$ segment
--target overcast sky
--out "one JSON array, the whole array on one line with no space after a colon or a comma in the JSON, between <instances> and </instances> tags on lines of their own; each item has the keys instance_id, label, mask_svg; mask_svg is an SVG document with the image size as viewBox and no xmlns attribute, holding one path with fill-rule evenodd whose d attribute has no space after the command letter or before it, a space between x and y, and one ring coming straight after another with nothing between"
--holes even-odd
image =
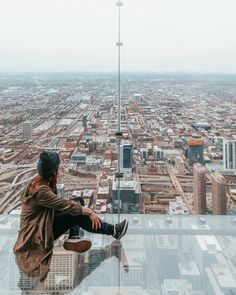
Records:
<instances>
[{"instance_id":1,"label":"overcast sky","mask_svg":"<svg viewBox=\"0 0 236 295\"><path fill-rule=\"evenodd\" d=\"M117 12L116 1L108 0L0 0L0 71L78 71L82 70L113 71L117 69L117 49L115 45L117 38ZM122 71L173 71L236 72L236 0L123 0L124 5L121 9L122 29L121 34L124 45L122 49Z\"/></svg>"}]
</instances>

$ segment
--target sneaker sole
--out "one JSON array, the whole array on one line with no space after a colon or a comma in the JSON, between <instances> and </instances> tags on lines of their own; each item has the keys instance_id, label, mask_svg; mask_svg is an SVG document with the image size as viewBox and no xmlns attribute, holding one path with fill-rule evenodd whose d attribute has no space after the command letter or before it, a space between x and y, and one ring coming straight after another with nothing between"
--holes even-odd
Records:
<instances>
[{"instance_id":1,"label":"sneaker sole","mask_svg":"<svg viewBox=\"0 0 236 295\"><path fill-rule=\"evenodd\" d=\"M83 253L87 251L91 248L92 244L93 243L89 240L80 240L82 241L74 242L65 242L63 246L65 250L72 251L80 253Z\"/></svg>"},{"instance_id":2,"label":"sneaker sole","mask_svg":"<svg viewBox=\"0 0 236 295\"><path fill-rule=\"evenodd\" d=\"M116 240L120 240L126 233L128 228L129 221L126 219L125 225L118 239Z\"/></svg>"}]
</instances>

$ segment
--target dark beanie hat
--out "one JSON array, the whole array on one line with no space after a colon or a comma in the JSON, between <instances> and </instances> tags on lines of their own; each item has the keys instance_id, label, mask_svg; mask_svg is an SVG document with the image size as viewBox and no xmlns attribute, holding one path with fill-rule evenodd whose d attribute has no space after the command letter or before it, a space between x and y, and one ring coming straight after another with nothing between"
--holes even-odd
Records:
<instances>
[{"instance_id":1,"label":"dark beanie hat","mask_svg":"<svg viewBox=\"0 0 236 295\"><path fill-rule=\"evenodd\" d=\"M40 175L44 177L48 177L52 175L55 170L59 167L60 161L59 156L56 152L44 151L42 152L41 152L39 156L39 160L37 166L37 170Z\"/></svg>"}]
</instances>

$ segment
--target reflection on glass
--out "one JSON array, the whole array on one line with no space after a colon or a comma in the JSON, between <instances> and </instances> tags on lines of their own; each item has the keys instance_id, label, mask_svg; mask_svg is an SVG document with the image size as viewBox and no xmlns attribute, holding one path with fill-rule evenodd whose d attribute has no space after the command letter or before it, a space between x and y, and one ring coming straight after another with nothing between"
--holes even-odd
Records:
<instances>
[{"instance_id":1,"label":"reflection on glass","mask_svg":"<svg viewBox=\"0 0 236 295\"><path fill-rule=\"evenodd\" d=\"M234 216L192 216L136 215L126 215L130 222L129 230L126 236L122 239L122 243L112 240L110 236L91 235L93 245L90 251L82 255L66 251L60 247L60 243L54 247L53 260L48 278L43 284L39 284L36 280L22 276L19 272L15 262L12 247L16 237L19 218L15 216L0 216L0 242L1 264L5 266L5 270L0 273L1 294L79 294L195 294L236 294L236 224ZM112 214L105 217L112 223L118 217Z\"/></svg>"}]
</instances>

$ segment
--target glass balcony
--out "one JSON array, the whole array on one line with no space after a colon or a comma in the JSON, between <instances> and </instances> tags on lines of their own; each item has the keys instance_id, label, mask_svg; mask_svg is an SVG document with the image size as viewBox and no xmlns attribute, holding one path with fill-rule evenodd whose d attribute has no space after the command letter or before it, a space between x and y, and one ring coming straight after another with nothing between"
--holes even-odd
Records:
<instances>
[{"instance_id":1,"label":"glass balcony","mask_svg":"<svg viewBox=\"0 0 236 295\"><path fill-rule=\"evenodd\" d=\"M60 241L55 243L54 252L49 274L45 282L40 284L36 279L27 277L19 272L12 249L16 239L19 222L19 215L0 215L0 250L1 260L0 287L2 295L15 294L87 294L91 295L110 294L198 294L236 294L236 218L232 216L166 215L135 215L131 215L122 215L120 219L128 218L130 223L127 235L123 238L121 243L108 236L85 233L85 237L90 237L93 243L92 248L86 253L80 255L76 253L64 250ZM117 215L103 215L106 221L113 223L117 222Z\"/></svg>"}]
</instances>

